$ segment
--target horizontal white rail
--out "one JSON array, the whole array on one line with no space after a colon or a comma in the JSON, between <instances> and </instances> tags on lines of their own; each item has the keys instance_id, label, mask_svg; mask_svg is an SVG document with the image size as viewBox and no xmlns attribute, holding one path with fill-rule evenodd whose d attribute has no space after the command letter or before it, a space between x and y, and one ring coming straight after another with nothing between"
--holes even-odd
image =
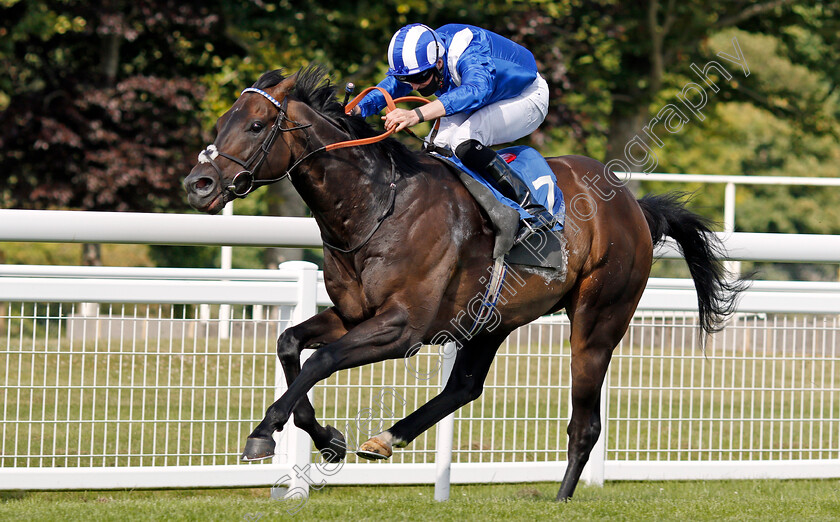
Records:
<instances>
[{"instance_id":1,"label":"horizontal white rail","mask_svg":"<svg viewBox=\"0 0 840 522\"><path fill-rule=\"evenodd\" d=\"M278 305L296 302L297 275L294 270L148 268L27 265L0 265L1 299L28 302L58 302L151 303L174 304L197 302L209 304L255 304ZM840 314L840 282L762 281L753 281L748 290L741 295L738 307L739 312ZM638 311L678 311L696 309L697 298L693 282L689 279L651 278L639 304ZM332 305L323 282L323 272L318 272L316 301L319 306Z\"/></svg>"},{"instance_id":2,"label":"horizontal white rail","mask_svg":"<svg viewBox=\"0 0 840 522\"><path fill-rule=\"evenodd\" d=\"M260 246L322 247L319 231L314 219L294 217L240 216L112 212L8 210L0 210L0 241L153 244Z\"/></svg>"},{"instance_id":3,"label":"horizontal white rail","mask_svg":"<svg viewBox=\"0 0 840 522\"><path fill-rule=\"evenodd\" d=\"M285 475L294 474L291 464L263 465L233 465L166 467L156 466L124 468L41 468L0 470L0 482L7 479L14 482L16 489L60 490L65 489L76 489L81 481L90 489L117 489L181 487L185 483L195 484L191 487L232 487L272 485ZM429 484L435 482L435 464L418 464L380 465L352 464L330 465L332 474L325 474L319 465L309 466L305 470L313 484L324 482L332 485L353 484ZM452 464L452 483L497 483L522 482L525 476L530 481L556 481L565 473L566 462L530 462L526 463L498 463L495 470L488 470L487 464L471 463Z\"/></svg>"},{"instance_id":4,"label":"horizontal white rail","mask_svg":"<svg viewBox=\"0 0 840 522\"><path fill-rule=\"evenodd\" d=\"M253 487L273 485L282 477L294 473L290 464L271 465L249 465L186 466L182 467L160 466L121 468L41 468L0 470L0 480L12 480L18 490L50 490L77 489L80 481L89 489L170 488L188 483L195 487ZM605 479L610 480L703 480L758 479L786 476L790 478L836 478L840 459L814 461L800 460L793 467L790 461L745 461L677 462L616 461L605 463ZM428 484L435 482L435 464L370 465L372 464L352 464L330 465L330 474L324 474L318 464L307 468L308 477L314 485L324 482L333 485ZM565 472L566 461L554 462L526 462L494 463L491 470L487 464L475 463L452 463L451 482L457 484L539 482L558 482Z\"/></svg>"},{"instance_id":5,"label":"horizontal white rail","mask_svg":"<svg viewBox=\"0 0 840 522\"><path fill-rule=\"evenodd\" d=\"M615 461L605 463L605 475L608 480L706 480L759 479L777 478L783 476L787 479L800 479L837 478L840 467L840 459L826 459L824 460L809 460L787 461L783 460L745 461L696 461L688 463L683 462Z\"/></svg>"},{"instance_id":6,"label":"horizontal white rail","mask_svg":"<svg viewBox=\"0 0 840 522\"><path fill-rule=\"evenodd\" d=\"M285 475L294 474L291 464L271 465L252 465L180 466L159 466L108 468L56 468L52 467L0 469L0 483L13 484L16 489L29 490L66 490L77 489L80 483L84 483L86 488L93 489L170 488L183 487L183 484L191 484L200 488L235 487L252 487L272 485Z\"/></svg>"},{"instance_id":7,"label":"horizontal white rail","mask_svg":"<svg viewBox=\"0 0 840 522\"><path fill-rule=\"evenodd\" d=\"M54 242L133 243L204 245L314 247L322 247L319 230L313 218L253 216L209 216L205 215L62 211L0 210L0 241ZM721 233L717 234L723 242L731 260L840 263L840 236L797 234ZM670 240L655 252L655 256L667 259L680 259L679 252Z\"/></svg>"},{"instance_id":8,"label":"horizontal white rail","mask_svg":"<svg viewBox=\"0 0 840 522\"><path fill-rule=\"evenodd\" d=\"M297 303L300 285L298 271L286 268L277 270L211 269L58 266L40 265L0 265L0 299L24 302L80 302L162 304L202 303L206 304L281 305ZM332 304L326 292L322 272L318 272L316 291L316 305L327 306ZM292 268L298 262L290 262L283 265Z\"/></svg>"},{"instance_id":9,"label":"horizontal white rail","mask_svg":"<svg viewBox=\"0 0 840 522\"><path fill-rule=\"evenodd\" d=\"M117 285L112 279L89 279L82 282L70 279L42 278L2 278L3 297L10 301L32 301L34 297L37 302L92 302L109 303L176 304L197 302L207 304L246 304L282 305L295 302L298 291L298 283L241 281L185 281L163 280L158 281L124 280ZM33 296L33 288L40 289L37 296ZM84 292L80 291L80 286L84 286Z\"/></svg>"},{"instance_id":10,"label":"horizontal white rail","mask_svg":"<svg viewBox=\"0 0 840 522\"><path fill-rule=\"evenodd\" d=\"M833 186L840 187L840 177L802 177L780 176L755 176L733 175L693 174L669 173L658 173L630 172L630 178L636 181L663 181L683 183L712 183L719 184L730 183L738 185L783 185L806 186ZM627 173L616 172L622 177Z\"/></svg>"},{"instance_id":11,"label":"horizontal white rail","mask_svg":"<svg viewBox=\"0 0 840 522\"><path fill-rule=\"evenodd\" d=\"M790 234L749 233L716 233L724 245L726 252L726 259L740 261L757 261L798 263L802 262L817 263L840 263L840 235ZM655 256L670 259L677 259L681 258L674 242L670 238L656 251Z\"/></svg>"},{"instance_id":12,"label":"horizontal white rail","mask_svg":"<svg viewBox=\"0 0 840 522\"><path fill-rule=\"evenodd\" d=\"M171 279L196 280L216 280L267 281L294 282L298 280L297 272L281 268L277 270L259 269L184 268L77 266L47 265L17 265L5 264L0 266L0 277L28 277L116 279L170 280ZM324 274L319 273L321 281Z\"/></svg>"},{"instance_id":13,"label":"horizontal white rail","mask_svg":"<svg viewBox=\"0 0 840 522\"><path fill-rule=\"evenodd\" d=\"M753 281L748 290L739 295L738 312L822 314L840 314L840 282ZM679 311L697 309L697 296L693 283L690 279L650 278L638 307L638 311Z\"/></svg>"}]
</instances>

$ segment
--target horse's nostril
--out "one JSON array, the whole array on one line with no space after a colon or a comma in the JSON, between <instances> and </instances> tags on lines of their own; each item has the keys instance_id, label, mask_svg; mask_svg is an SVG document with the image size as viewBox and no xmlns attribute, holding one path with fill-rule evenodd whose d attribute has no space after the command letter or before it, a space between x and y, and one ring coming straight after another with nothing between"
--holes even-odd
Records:
<instances>
[{"instance_id":1,"label":"horse's nostril","mask_svg":"<svg viewBox=\"0 0 840 522\"><path fill-rule=\"evenodd\" d=\"M216 183L212 177L203 175L191 180L187 180L187 185L190 191L200 194L207 194L213 191Z\"/></svg>"}]
</instances>

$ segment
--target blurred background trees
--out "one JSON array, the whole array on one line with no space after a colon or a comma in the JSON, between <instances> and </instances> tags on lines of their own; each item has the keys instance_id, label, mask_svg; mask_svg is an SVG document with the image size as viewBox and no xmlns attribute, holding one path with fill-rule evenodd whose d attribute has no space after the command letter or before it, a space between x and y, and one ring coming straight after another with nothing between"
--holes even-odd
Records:
<instances>
[{"instance_id":1,"label":"blurred background trees","mask_svg":"<svg viewBox=\"0 0 840 522\"><path fill-rule=\"evenodd\" d=\"M840 92L840 1L769 0L763 1L576 0L523 2L439 0L362 1L354 3L242 0L175 1L161 0L107 0L96 4L74 0L0 0L0 161L0 200L5 208L66 208L99 210L179 212L188 208L180 184L202 147L211 141L212 122L264 71L281 67L290 72L313 61L327 65L339 85L351 80L360 87L377 83L388 66L384 51L395 29L416 20L434 26L456 21L485 27L518 41L533 51L552 91L549 118L528 141L546 155L581 153L603 161L623 156L625 145L636 136L649 142L641 128L689 82L698 80L689 65L704 65L720 51L732 54L732 38L737 38L750 69L748 78L734 64L726 63L733 79L717 81L721 92L709 94L702 121L694 117L679 132L662 136L663 144L647 143L657 153L657 172L804 176L837 176L840 159ZM840 233L840 190L820 188L760 186L738 188L737 229L752 232ZM238 213L302 215L306 210L290 188L276 185L236 204ZM695 210L722 220L723 186L708 185L695 195ZM295 253L236 248L235 262L239 267L272 264ZM148 261L159 265L183 260L184 252L157 248ZM699 186L644 182L640 191L697 190ZM193 264L213 264L214 254L196 254Z\"/></svg>"}]
</instances>

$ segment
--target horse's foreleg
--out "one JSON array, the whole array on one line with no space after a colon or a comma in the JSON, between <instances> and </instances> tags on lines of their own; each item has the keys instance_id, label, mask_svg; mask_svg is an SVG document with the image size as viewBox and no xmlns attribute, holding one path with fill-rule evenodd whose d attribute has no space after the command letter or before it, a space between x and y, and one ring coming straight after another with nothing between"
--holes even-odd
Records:
<instances>
[{"instance_id":1,"label":"horse's foreleg","mask_svg":"<svg viewBox=\"0 0 840 522\"><path fill-rule=\"evenodd\" d=\"M436 396L405 418L397 422L389 429L373 437L361 445L358 455L372 460L388 458L392 453L392 447L404 447L449 414L479 397L483 390L483 384L498 348L508 334L497 333L496 335L472 339L462 345L458 344L458 350L450 377L441 393Z\"/></svg>"},{"instance_id":2,"label":"horse's foreleg","mask_svg":"<svg viewBox=\"0 0 840 522\"><path fill-rule=\"evenodd\" d=\"M330 308L297 325L288 328L282 332L277 341L277 355L283 369L288 387L296 379L301 370L300 356L303 349L315 348L336 340L348 332L334 309ZM294 408L294 424L308 433L319 450L327 461L332 462L345 458L346 450L343 444L343 434L331 426L322 427L317 421L314 409L308 398L304 396ZM242 456L242 460L260 460L274 456L275 444L273 438L269 437L252 442L250 451ZM330 443L334 438L342 444Z\"/></svg>"},{"instance_id":3,"label":"horse's foreleg","mask_svg":"<svg viewBox=\"0 0 840 522\"><path fill-rule=\"evenodd\" d=\"M301 370L300 356L303 349L315 348L337 340L347 333L345 325L332 307L297 325L286 329L280 336L277 343L277 353L289 387L298 376ZM309 434L314 444L327 462L336 462L342 460L346 454L343 434L331 426L321 426L316 419L314 408L305 394L294 408L294 424Z\"/></svg>"},{"instance_id":4,"label":"horse's foreleg","mask_svg":"<svg viewBox=\"0 0 840 522\"><path fill-rule=\"evenodd\" d=\"M293 410L315 384L340 370L404 356L410 346L412 329L408 328L407 313L401 308L393 307L360 324L336 341L322 346L304 363L300 371L281 398L269 407L263 420L248 438L242 459L251 460L263 453L274 432L282 430Z\"/></svg>"}]
</instances>

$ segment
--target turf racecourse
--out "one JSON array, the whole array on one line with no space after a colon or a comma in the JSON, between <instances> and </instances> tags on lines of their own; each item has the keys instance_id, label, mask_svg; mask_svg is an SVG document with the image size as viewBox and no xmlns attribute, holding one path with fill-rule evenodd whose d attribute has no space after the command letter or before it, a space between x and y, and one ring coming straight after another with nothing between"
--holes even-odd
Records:
<instances>
[{"instance_id":1,"label":"turf racecourse","mask_svg":"<svg viewBox=\"0 0 840 522\"><path fill-rule=\"evenodd\" d=\"M559 485L552 483L453 486L450 502L438 503L432 499L433 486L371 487L327 487L311 493L311 497L303 505L269 500L267 489L52 492L0 492L0 520L59 520L87 522L105 520L228 520L263 521L283 519L303 521L313 520L370 521L394 520L687 520L840 520L840 480L763 480L755 481L653 482L613 482L601 487L580 486L573 502L559 504L552 501ZM288 511L300 508L294 515Z\"/></svg>"}]
</instances>

